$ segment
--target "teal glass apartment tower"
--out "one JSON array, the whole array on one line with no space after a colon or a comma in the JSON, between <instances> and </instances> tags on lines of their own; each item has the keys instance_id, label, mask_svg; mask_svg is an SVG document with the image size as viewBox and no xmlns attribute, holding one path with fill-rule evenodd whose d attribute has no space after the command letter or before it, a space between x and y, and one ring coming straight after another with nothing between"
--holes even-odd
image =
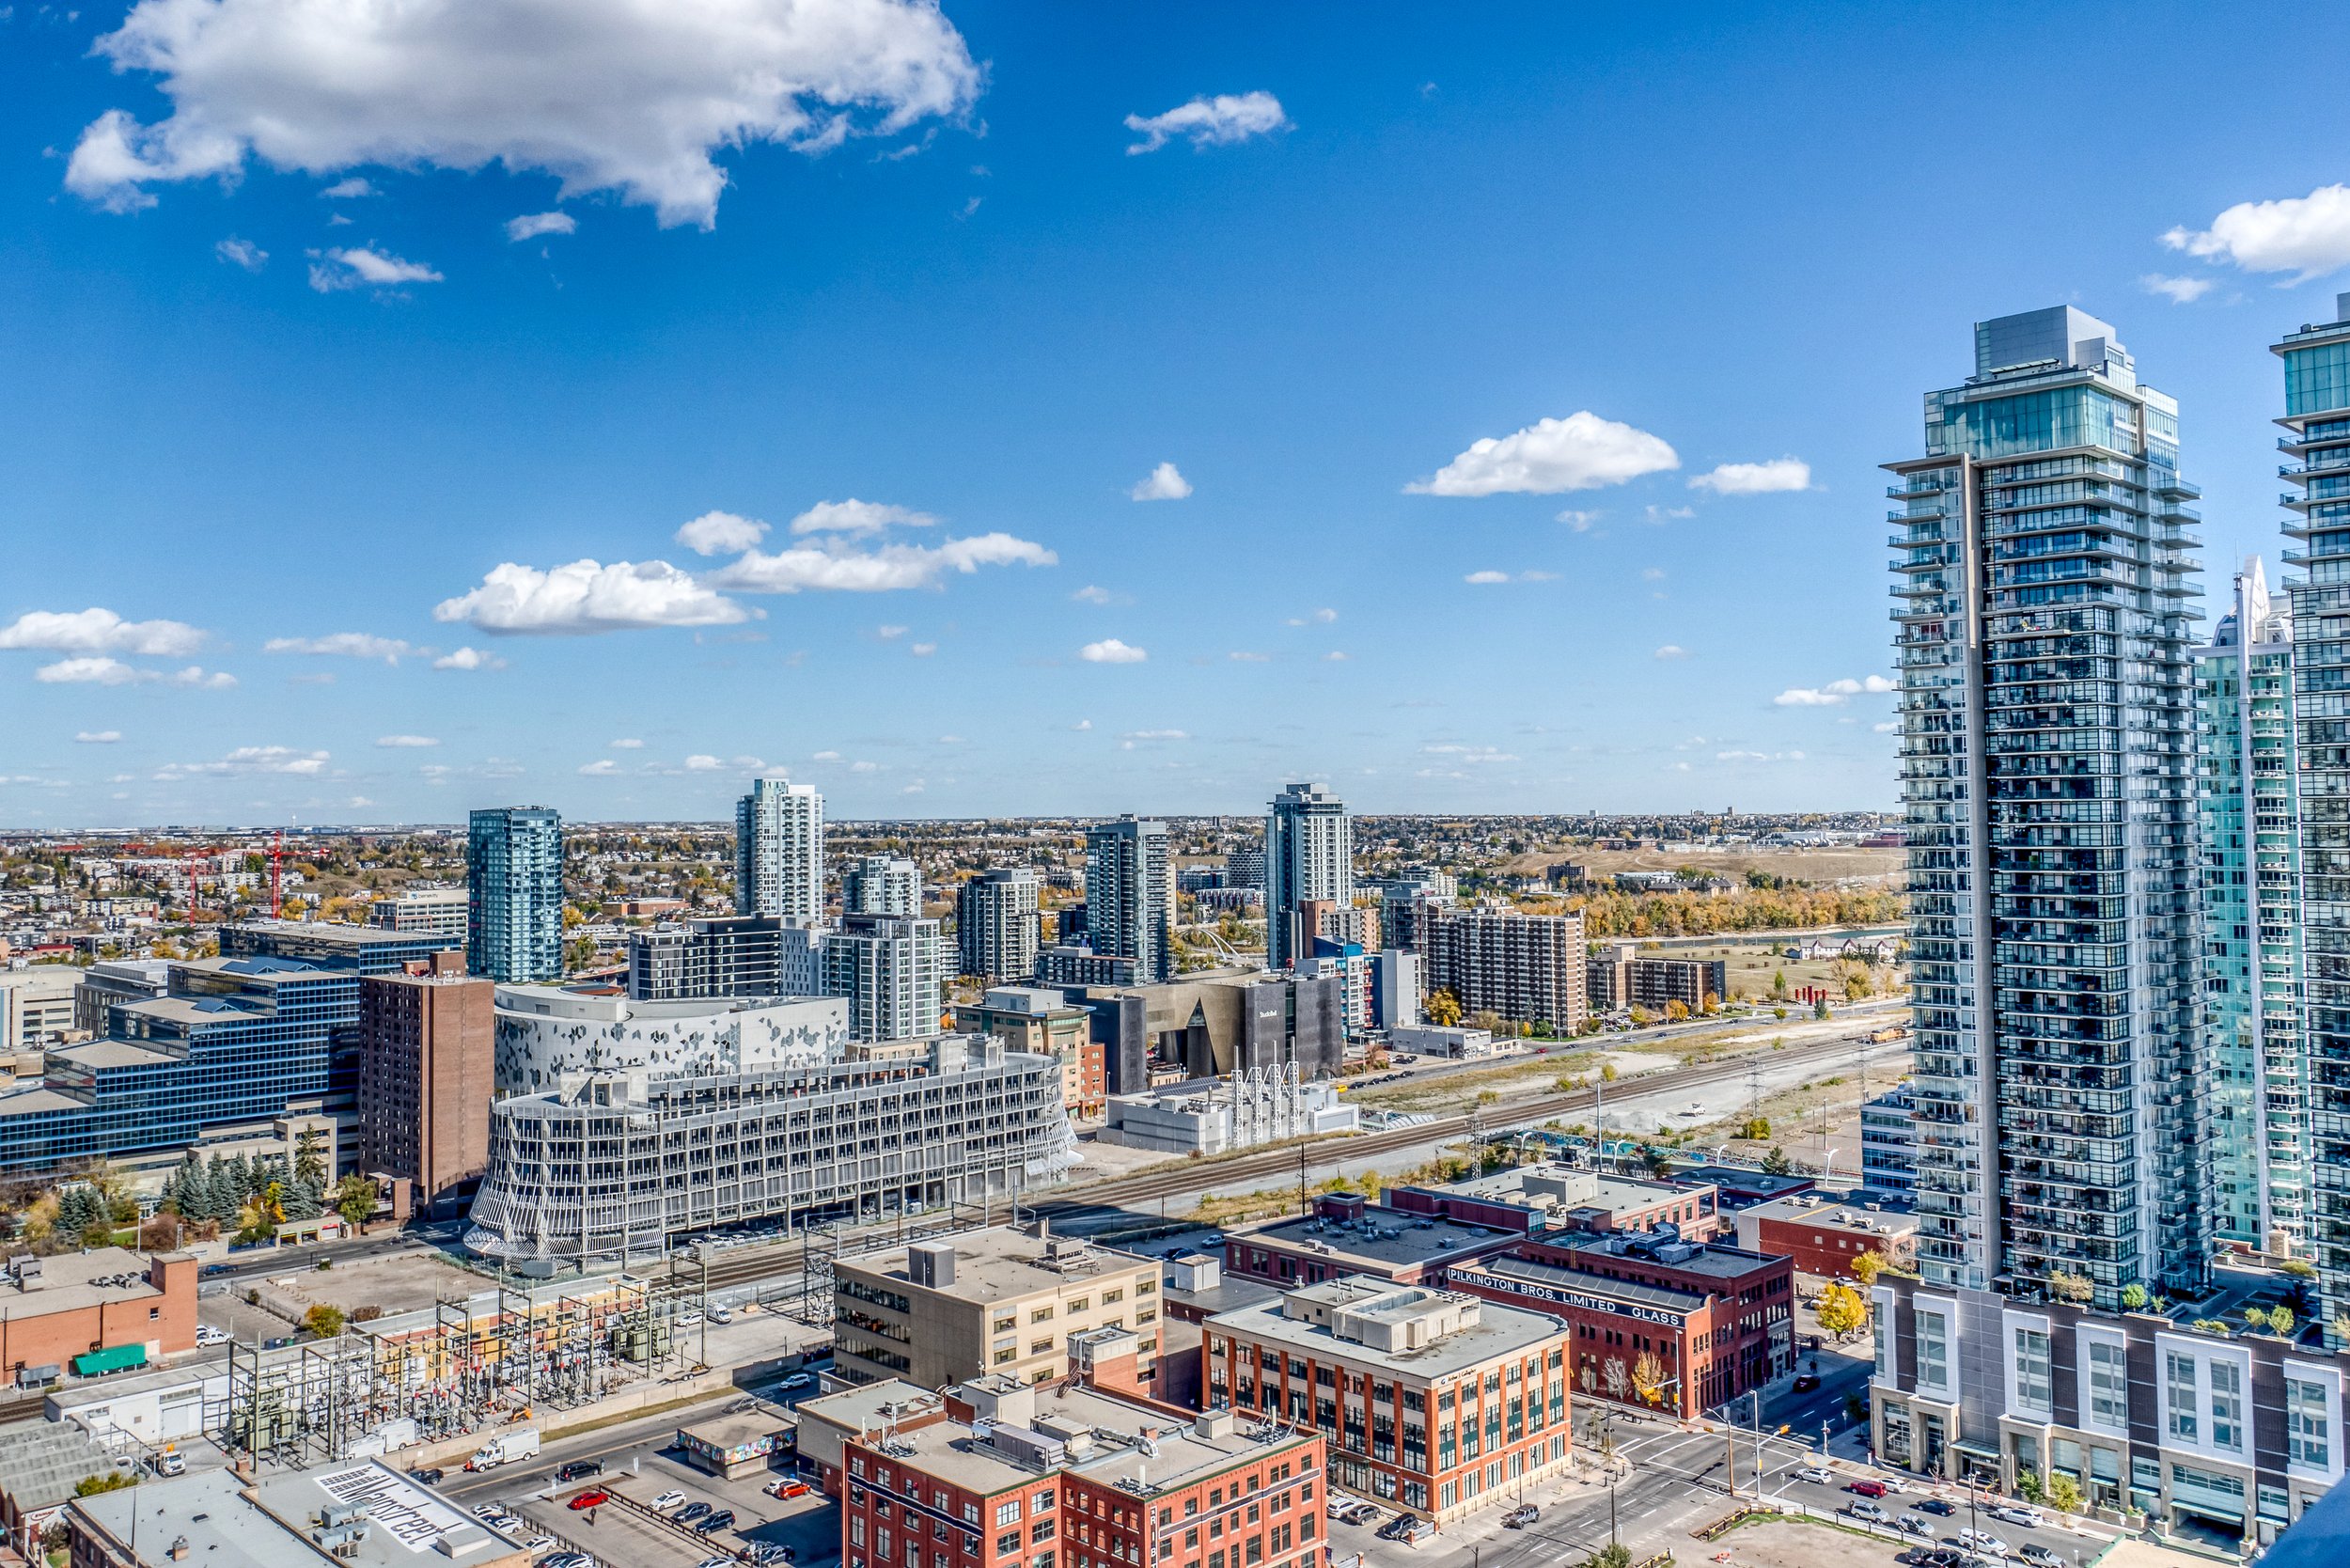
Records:
<instances>
[{"instance_id":1,"label":"teal glass apartment tower","mask_svg":"<svg viewBox=\"0 0 2350 1568\"><path fill-rule=\"evenodd\" d=\"M561 933L563 849L559 815L550 808L481 808L471 812L466 851L469 925L466 941L467 964L472 973L504 982L530 982L562 978Z\"/></svg>"},{"instance_id":2,"label":"teal glass apartment tower","mask_svg":"<svg viewBox=\"0 0 2350 1568\"><path fill-rule=\"evenodd\" d=\"M2201 846L2205 1031L2208 1044L2213 1236L2220 1243L2286 1253L2305 1251L2309 1236L2309 1154L2300 1005L2301 964L2298 821L2293 696L2294 645L2287 604L2271 599L2261 560L2252 557L2234 579L2232 607L2218 619L2211 643L2195 651L2199 839Z\"/></svg>"},{"instance_id":3,"label":"teal glass apartment tower","mask_svg":"<svg viewBox=\"0 0 2350 1568\"><path fill-rule=\"evenodd\" d=\"M2322 1317L2329 1323L2350 1308L2350 294L2338 297L2335 322L2306 326L2273 346L2284 362L2286 401L2280 447L2293 461L2280 471L2297 489L2281 499L2292 515L2283 531L2303 546L2283 556L2300 572L2288 582L2295 645L2295 715L2302 883L2303 998L2310 1103L2312 1260L2319 1271Z\"/></svg>"},{"instance_id":4,"label":"teal glass apartment tower","mask_svg":"<svg viewBox=\"0 0 2350 1568\"><path fill-rule=\"evenodd\" d=\"M1301 904L1322 900L1344 908L1352 904L1354 894L1351 822L1343 802L1322 784L1292 783L1275 797L1268 810L1265 846L1265 900L1269 967L1277 971L1294 967L1312 955L1315 933L1302 928L1299 917Z\"/></svg>"},{"instance_id":5,"label":"teal glass apartment tower","mask_svg":"<svg viewBox=\"0 0 2350 1568\"><path fill-rule=\"evenodd\" d=\"M1173 978L1170 930L1175 897L1167 827L1163 822L1140 820L1129 815L1088 828L1085 902L1087 937L1094 954L1136 960L1136 981L1153 983Z\"/></svg>"},{"instance_id":6,"label":"teal glass apartment tower","mask_svg":"<svg viewBox=\"0 0 2350 1568\"><path fill-rule=\"evenodd\" d=\"M2189 651L2195 546L2182 503L2198 494L2178 478L2176 403L2138 382L2133 360L2106 322L2063 306L1977 324L1973 376L1925 399L1925 456L1894 463L1893 562L1915 1008L1918 1263L1927 1285L2036 1298L2085 1278L2097 1306L2115 1308L2124 1288L2189 1284L2205 1276L2209 1254Z\"/></svg>"}]
</instances>

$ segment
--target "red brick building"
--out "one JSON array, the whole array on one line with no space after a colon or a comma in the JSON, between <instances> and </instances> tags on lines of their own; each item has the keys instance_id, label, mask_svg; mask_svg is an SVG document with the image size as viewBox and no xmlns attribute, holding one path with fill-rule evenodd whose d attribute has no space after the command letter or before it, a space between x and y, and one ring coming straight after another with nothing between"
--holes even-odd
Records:
<instances>
[{"instance_id":1,"label":"red brick building","mask_svg":"<svg viewBox=\"0 0 2350 1568\"><path fill-rule=\"evenodd\" d=\"M1226 1240L1224 1271L1227 1277L1265 1281L1284 1289L1359 1276L1399 1284L1441 1284L1449 1266L1507 1249L1522 1240L1522 1231L1462 1223L1378 1205L1354 1194L1327 1194L1316 1199L1312 1215L1231 1232Z\"/></svg>"},{"instance_id":2,"label":"red brick building","mask_svg":"<svg viewBox=\"0 0 2350 1568\"><path fill-rule=\"evenodd\" d=\"M843 1443L841 1564L854 1568L1317 1568L1322 1560L1324 1474L1323 1439L1221 1411L1197 1415L1075 1383L1040 1387L991 1375L946 1391L944 1419L864 1433Z\"/></svg>"},{"instance_id":3,"label":"red brick building","mask_svg":"<svg viewBox=\"0 0 2350 1568\"><path fill-rule=\"evenodd\" d=\"M1772 1381L1794 1367L1792 1262L1731 1247L1620 1237L1595 1237L1574 1246L1529 1244L1517 1254L1480 1261L1451 1271L1450 1288L1494 1301L1557 1314L1569 1324L1573 1387L1578 1395L1628 1403L1649 1403L1641 1374L1653 1372L1655 1403L1686 1419Z\"/></svg>"},{"instance_id":4,"label":"red brick building","mask_svg":"<svg viewBox=\"0 0 2350 1568\"><path fill-rule=\"evenodd\" d=\"M1742 1210L1735 1215L1739 1245L1749 1249L1793 1258L1796 1271L1831 1279L1852 1280L1854 1261L1864 1253L1876 1253L1886 1262L1906 1266L1915 1258L1918 1222L1912 1214L1836 1202L1817 1193L1807 1193Z\"/></svg>"},{"instance_id":5,"label":"red brick building","mask_svg":"<svg viewBox=\"0 0 2350 1568\"><path fill-rule=\"evenodd\" d=\"M25 1259L0 1280L0 1377L12 1380L26 1368L60 1367L68 1370L119 1370L195 1348L199 1261L192 1254L165 1253L145 1256L118 1247L102 1247L80 1253ZM76 1369L76 1357L105 1356L105 1365L91 1361Z\"/></svg>"},{"instance_id":6,"label":"red brick building","mask_svg":"<svg viewBox=\"0 0 2350 1568\"><path fill-rule=\"evenodd\" d=\"M1519 1487L1564 1469L1571 1451L1565 1333L1555 1314L1478 1300L1460 1293L1352 1278L1296 1289L1276 1301L1218 1314L1202 1325L1208 1404L1321 1431L1328 1442L1336 1484L1440 1520L1499 1502Z\"/></svg>"},{"instance_id":7,"label":"red brick building","mask_svg":"<svg viewBox=\"0 0 2350 1568\"><path fill-rule=\"evenodd\" d=\"M361 1158L367 1169L412 1184L415 1206L427 1214L462 1210L486 1169L494 1071L494 983L464 975L462 954L447 951L401 974L361 978L359 1105Z\"/></svg>"},{"instance_id":8,"label":"red brick building","mask_svg":"<svg viewBox=\"0 0 2350 1568\"><path fill-rule=\"evenodd\" d=\"M1703 1240L1714 1234L1719 1225L1717 1195L1710 1184L1633 1178L1549 1163L1517 1167L1445 1184L1390 1187L1382 1195L1385 1204L1395 1211L1537 1235L1552 1231L1647 1231L1668 1224L1677 1227L1685 1239Z\"/></svg>"}]
</instances>

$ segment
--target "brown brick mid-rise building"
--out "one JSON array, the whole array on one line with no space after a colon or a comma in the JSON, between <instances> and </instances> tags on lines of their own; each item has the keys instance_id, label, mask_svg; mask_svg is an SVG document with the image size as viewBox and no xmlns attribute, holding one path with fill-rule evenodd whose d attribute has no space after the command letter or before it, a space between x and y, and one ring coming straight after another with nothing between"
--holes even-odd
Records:
<instances>
[{"instance_id":1,"label":"brown brick mid-rise building","mask_svg":"<svg viewBox=\"0 0 2350 1568\"><path fill-rule=\"evenodd\" d=\"M428 1213L454 1209L469 1199L487 1166L494 1069L494 983L463 974L460 954L445 953L402 974L363 977L361 983L360 1145L366 1168L412 1184L416 1209Z\"/></svg>"}]
</instances>

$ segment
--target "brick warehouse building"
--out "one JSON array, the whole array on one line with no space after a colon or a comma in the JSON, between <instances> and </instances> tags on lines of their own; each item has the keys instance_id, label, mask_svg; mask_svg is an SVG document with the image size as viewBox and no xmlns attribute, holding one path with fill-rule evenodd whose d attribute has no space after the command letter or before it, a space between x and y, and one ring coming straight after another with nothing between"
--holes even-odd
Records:
<instances>
[{"instance_id":1,"label":"brick warehouse building","mask_svg":"<svg viewBox=\"0 0 2350 1568\"><path fill-rule=\"evenodd\" d=\"M461 1211L478 1184L489 1162L490 1103L494 1097L494 983L464 975L460 955L449 951L408 964L404 973L366 976L360 981L359 1144L365 1168L411 1184L414 1208L426 1214Z\"/></svg>"},{"instance_id":2,"label":"brick warehouse building","mask_svg":"<svg viewBox=\"0 0 2350 1568\"><path fill-rule=\"evenodd\" d=\"M1792 1262L1734 1248L1610 1234L1572 1245L1528 1244L1518 1252L1453 1268L1448 1278L1452 1289L1508 1305L1559 1314L1571 1332L1572 1385L1582 1395L1627 1403L1643 1403L1635 1374L1644 1353L1657 1358L1659 1404L1686 1419L1766 1384L1794 1368Z\"/></svg>"},{"instance_id":3,"label":"brick warehouse building","mask_svg":"<svg viewBox=\"0 0 2350 1568\"><path fill-rule=\"evenodd\" d=\"M1227 1234L1223 1271L1230 1278L1260 1280L1281 1288L1359 1276L1399 1284L1442 1285L1449 1266L1508 1248L1524 1238L1521 1229L1467 1224L1371 1203L1357 1194L1338 1193L1317 1196L1311 1215L1264 1223Z\"/></svg>"},{"instance_id":4,"label":"brick warehouse building","mask_svg":"<svg viewBox=\"0 0 2350 1568\"><path fill-rule=\"evenodd\" d=\"M992 1374L945 1391L944 1418L859 1434L843 1442L842 1568L1316 1568L1322 1559L1324 1457L1323 1438L1223 1411L1194 1415L1141 1399L1073 1384L1040 1387Z\"/></svg>"},{"instance_id":5,"label":"brick warehouse building","mask_svg":"<svg viewBox=\"0 0 2350 1568\"><path fill-rule=\"evenodd\" d=\"M1559 1473L1568 1465L1572 1447L1565 1359L1569 1335L1560 1317L1449 1292L1356 1278L1294 1289L1278 1300L1218 1314L1202 1325L1208 1404L1318 1429L1328 1441L1335 1483L1443 1521L1502 1500L1517 1486Z\"/></svg>"}]
</instances>

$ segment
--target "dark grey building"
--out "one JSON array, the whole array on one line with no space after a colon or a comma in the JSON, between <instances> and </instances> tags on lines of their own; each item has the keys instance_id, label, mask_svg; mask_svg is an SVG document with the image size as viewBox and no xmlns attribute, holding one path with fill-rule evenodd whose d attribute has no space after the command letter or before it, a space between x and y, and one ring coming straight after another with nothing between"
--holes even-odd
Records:
<instances>
[{"instance_id":1,"label":"dark grey building","mask_svg":"<svg viewBox=\"0 0 2350 1568\"><path fill-rule=\"evenodd\" d=\"M1069 999L1093 1012L1092 1037L1104 1046L1105 1078L1109 1094L1136 1093L1150 1088L1153 1069L1192 1078L1210 1077L1295 1062L1303 1078L1334 1074L1344 1060L1344 993L1340 977L1300 977L1238 969L1197 974L1159 985L1070 987Z\"/></svg>"}]
</instances>

